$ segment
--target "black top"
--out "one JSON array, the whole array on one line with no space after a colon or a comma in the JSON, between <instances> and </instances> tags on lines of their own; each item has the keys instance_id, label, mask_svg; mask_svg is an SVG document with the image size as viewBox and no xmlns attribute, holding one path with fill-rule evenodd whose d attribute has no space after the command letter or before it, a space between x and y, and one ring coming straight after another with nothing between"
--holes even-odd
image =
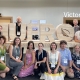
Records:
<instances>
[{"instance_id":1,"label":"black top","mask_svg":"<svg viewBox=\"0 0 80 80\"><path fill-rule=\"evenodd\" d=\"M36 60L38 61L42 61L46 56L47 58L47 53L44 49L43 51L39 56L39 50L36 50Z\"/></svg>"},{"instance_id":2,"label":"black top","mask_svg":"<svg viewBox=\"0 0 80 80\"><path fill-rule=\"evenodd\" d=\"M18 26L18 23L16 23L16 36L20 36L21 34L21 26L22 25ZM17 35L17 32L20 32L20 35Z\"/></svg>"}]
</instances>

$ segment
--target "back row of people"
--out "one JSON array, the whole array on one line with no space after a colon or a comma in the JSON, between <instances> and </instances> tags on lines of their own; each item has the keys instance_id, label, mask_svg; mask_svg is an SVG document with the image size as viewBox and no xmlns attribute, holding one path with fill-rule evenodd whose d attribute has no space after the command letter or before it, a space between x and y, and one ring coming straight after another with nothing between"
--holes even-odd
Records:
<instances>
[{"instance_id":1,"label":"back row of people","mask_svg":"<svg viewBox=\"0 0 80 80\"><path fill-rule=\"evenodd\" d=\"M10 58L9 63L9 67L6 66L4 54L5 54L7 49L6 48L4 45L6 41L6 38L4 36L0 36L0 77L3 77L4 78L6 74L6 72L9 72L11 68L12 72L12 76L14 80L18 80L18 77L25 77L31 75L39 75L40 77L40 79L44 79L47 80L51 78L54 78L53 74L57 74L58 73L63 74L61 75L62 77L60 78L63 78L62 80L64 80L64 74L65 76L67 73L67 76L71 78L75 77L80 78L80 53L79 55L80 51L80 47L77 45L74 50L76 51L72 54L71 53L69 49L67 47L66 49L67 42L63 40L61 41L60 42L60 48L61 49L57 50L57 44L54 42L53 41L50 45L50 51L47 51L43 49L44 45L43 43L38 43L38 50L35 51L34 41L33 43L33 41L29 41L27 45L27 48L26 53L23 59L23 61L21 60L22 56L21 41L19 37L16 37L13 42L14 43L9 46L9 54Z\"/></svg>"}]
</instances>

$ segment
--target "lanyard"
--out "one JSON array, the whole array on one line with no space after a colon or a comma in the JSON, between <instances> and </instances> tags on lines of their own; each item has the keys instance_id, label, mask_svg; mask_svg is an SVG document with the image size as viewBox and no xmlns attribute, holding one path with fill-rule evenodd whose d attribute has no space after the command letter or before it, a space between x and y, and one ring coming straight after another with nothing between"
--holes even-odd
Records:
<instances>
[{"instance_id":1,"label":"lanyard","mask_svg":"<svg viewBox=\"0 0 80 80\"><path fill-rule=\"evenodd\" d=\"M18 26L18 23L16 23L16 34L17 34L18 31L19 33L18 28L19 26L20 30L20 35L18 35L16 36L21 36L21 26L22 25Z\"/></svg>"},{"instance_id":2,"label":"lanyard","mask_svg":"<svg viewBox=\"0 0 80 80\"><path fill-rule=\"evenodd\" d=\"M38 50L38 62L39 60L40 53L41 55L42 53L42 59L43 57L43 49L41 53L39 52Z\"/></svg>"},{"instance_id":3,"label":"lanyard","mask_svg":"<svg viewBox=\"0 0 80 80\"><path fill-rule=\"evenodd\" d=\"M15 47L16 52L16 56L19 56L20 51L19 47L17 48Z\"/></svg>"}]
</instances>

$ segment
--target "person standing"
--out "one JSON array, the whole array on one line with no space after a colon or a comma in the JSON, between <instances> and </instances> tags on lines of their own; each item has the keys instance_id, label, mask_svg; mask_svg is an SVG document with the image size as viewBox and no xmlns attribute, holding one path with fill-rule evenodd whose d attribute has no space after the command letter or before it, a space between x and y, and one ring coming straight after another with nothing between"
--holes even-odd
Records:
<instances>
[{"instance_id":1,"label":"person standing","mask_svg":"<svg viewBox=\"0 0 80 80\"><path fill-rule=\"evenodd\" d=\"M79 30L78 21L77 19L73 19L73 23L74 27L73 25L74 29L74 33L77 33L75 32Z\"/></svg>"}]
</instances>

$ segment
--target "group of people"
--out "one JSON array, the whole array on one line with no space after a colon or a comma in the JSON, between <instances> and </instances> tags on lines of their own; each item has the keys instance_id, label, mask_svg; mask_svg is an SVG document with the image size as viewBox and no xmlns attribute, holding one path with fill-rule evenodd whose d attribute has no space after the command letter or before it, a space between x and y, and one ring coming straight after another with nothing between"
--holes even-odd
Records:
<instances>
[{"instance_id":1,"label":"group of people","mask_svg":"<svg viewBox=\"0 0 80 80\"><path fill-rule=\"evenodd\" d=\"M70 50L66 47L67 43L65 40L60 41L60 49L57 49L57 44L54 42L53 41L50 45L50 51L48 51L44 50L44 44L42 43L38 43L38 50L35 50L35 46L33 41L29 41L27 45L27 48L26 53L22 61L21 57L22 59L22 55L21 40L19 37L17 37L15 38L12 45L11 43L8 50L5 46L6 39L5 36L0 36L0 77L5 78L7 72L10 72L8 71L13 70L12 73L11 73L14 80L19 80L18 77L26 77L30 75L40 76L40 80L41 79L47 80L51 78L53 80L54 76L55 76L59 77L60 79L59 75L60 77L62 74L61 80L64 80L65 75L66 75L71 78L77 77L75 78L80 78L80 46L78 45L74 46L74 52L72 53L71 54ZM9 65L7 68L5 60L6 59L5 54L6 56L6 52L9 52L10 60L8 61Z\"/></svg>"},{"instance_id":2,"label":"group of people","mask_svg":"<svg viewBox=\"0 0 80 80\"><path fill-rule=\"evenodd\" d=\"M50 51L48 51L44 50L44 44L42 43L38 43L38 50L35 50L35 46L33 41L29 41L27 45L26 53L22 61L22 54L21 39L19 37L21 34L21 23L20 25L21 21L21 18L19 18L17 19L16 28L16 33L17 37L14 39L12 45L11 43L8 49L5 46L6 40L5 36L2 35L2 26L0 26L0 77L5 78L7 72L11 72L12 76L14 80L18 80L18 77L26 77L30 75L40 76L40 79L49 80L49 79L51 80L55 79L57 80L59 79L54 77L56 76L60 78L62 79L60 80L64 80L64 78L66 75L71 78L77 77L75 78L80 78L80 46L78 45L74 46L74 50L72 54L69 49L66 47L67 43L65 40L61 40L60 43L60 49L57 49L57 44L54 42L53 41L50 45ZM78 20L76 19L73 20L75 36L74 39L77 43L78 42L80 41L78 36L80 36L79 33L80 33L78 24ZM9 66L6 65L6 52L8 52L10 57L10 60L8 62ZM28 36L24 37L27 38L27 37Z\"/></svg>"}]
</instances>

